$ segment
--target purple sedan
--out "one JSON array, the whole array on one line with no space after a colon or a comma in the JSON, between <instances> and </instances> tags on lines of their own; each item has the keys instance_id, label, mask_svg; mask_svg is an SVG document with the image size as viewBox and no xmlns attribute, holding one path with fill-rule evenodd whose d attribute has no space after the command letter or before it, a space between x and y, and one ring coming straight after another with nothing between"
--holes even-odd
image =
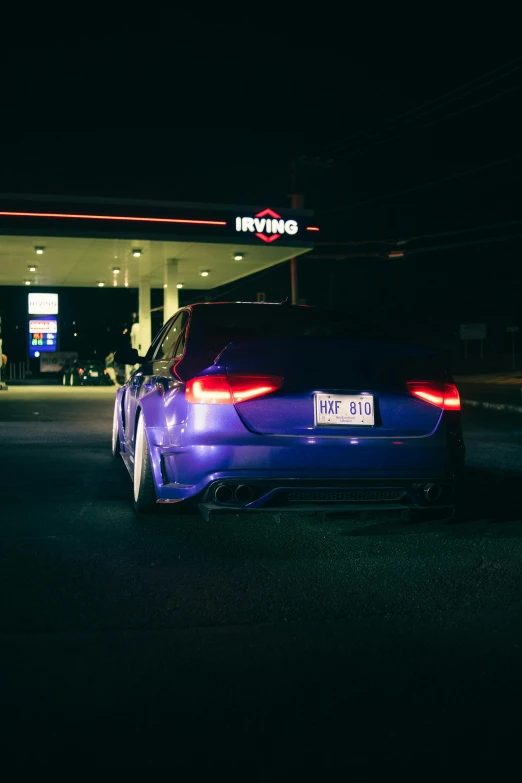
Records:
<instances>
[{"instance_id":1,"label":"purple sedan","mask_svg":"<svg viewBox=\"0 0 522 783\"><path fill-rule=\"evenodd\" d=\"M459 394L438 351L381 340L372 340L345 315L309 307L259 303L210 303L192 305L177 312L157 335L144 358L130 350L116 359L139 367L116 394L112 443L113 456L121 455L134 482L134 504L137 512L148 512L164 502L178 510L197 504L207 519L211 512L292 511L367 511L400 509L408 514L435 510L445 517L452 514L456 481L464 461Z\"/></svg>"}]
</instances>

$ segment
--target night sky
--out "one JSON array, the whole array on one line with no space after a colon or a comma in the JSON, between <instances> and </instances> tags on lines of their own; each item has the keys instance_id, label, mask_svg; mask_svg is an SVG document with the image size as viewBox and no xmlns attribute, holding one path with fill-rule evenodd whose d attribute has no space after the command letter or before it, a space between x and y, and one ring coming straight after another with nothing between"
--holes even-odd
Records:
<instances>
[{"instance_id":1,"label":"night sky","mask_svg":"<svg viewBox=\"0 0 522 783\"><path fill-rule=\"evenodd\" d=\"M285 205L290 201L292 160L296 160L297 190L304 193L306 207L316 210L323 243L337 243L316 248L316 258L300 260L300 294L309 304L332 305L384 323L403 320L415 330L450 331L461 321L513 322L522 322L521 121L522 63L507 20L497 35L494 20L479 29L475 20L431 20L428 34L424 22L359 19L304 18L304 11L290 16L270 6L241 14L232 25L216 15L203 25L188 13L143 20L106 20L102 28L92 19L57 45L34 32L19 47L3 50L6 118L0 129L0 191ZM290 293L286 266L226 291L232 299L254 298L259 290L275 301ZM101 325L95 340L105 349L107 328L116 329L131 316L133 291L114 304L111 323ZM89 312L108 291L67 292L67 310ZM399 260L386 257L397 240L412 240L402 247L412 253ZM10 299L0 289L0 309L11 318ZM187 302L201 296L182 292ZM222 290L208 294L221 299Z\"/></svg>"}]
</instances>

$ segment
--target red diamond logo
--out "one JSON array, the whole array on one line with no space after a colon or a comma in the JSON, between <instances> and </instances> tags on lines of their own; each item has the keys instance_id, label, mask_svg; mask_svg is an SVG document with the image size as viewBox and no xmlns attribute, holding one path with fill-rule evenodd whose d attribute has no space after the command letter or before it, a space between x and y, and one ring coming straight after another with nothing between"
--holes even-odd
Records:
<instances>
[{"instance_id":1,"label":"red diamond logo","mask_svg":"<svg viewBox=\"0 0 522 783\"><path fill-rule=\"evenodd\" d=\"M256 218L269 217L276 219L280 219L282 217L274 211L268 208L260 212L255 215ZM268 235L264 233L256 232L257 237L265 242L270 243L278 239L281 235L277 233Z\"/></svg>"}]
</instances>

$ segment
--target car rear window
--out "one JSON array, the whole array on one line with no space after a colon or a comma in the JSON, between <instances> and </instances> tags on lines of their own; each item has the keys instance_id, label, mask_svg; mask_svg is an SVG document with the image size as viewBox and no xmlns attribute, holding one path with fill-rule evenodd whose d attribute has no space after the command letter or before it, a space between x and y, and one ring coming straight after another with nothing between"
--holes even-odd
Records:
<instances>
[{"instance_id":1,"label":"car rear window","mask_svg":"<svg viewBox=\"0 0 522 783\"><path fill-rule=\"evenodd\" d=\"M237 341L304 339L356 337L361 335L361 328L348 315L316 308L270 305L235 305L212 305L195 308L191 333L198 336L198 343L204 350L219 351L230 342Z\"/></svg>"}]
</instances>

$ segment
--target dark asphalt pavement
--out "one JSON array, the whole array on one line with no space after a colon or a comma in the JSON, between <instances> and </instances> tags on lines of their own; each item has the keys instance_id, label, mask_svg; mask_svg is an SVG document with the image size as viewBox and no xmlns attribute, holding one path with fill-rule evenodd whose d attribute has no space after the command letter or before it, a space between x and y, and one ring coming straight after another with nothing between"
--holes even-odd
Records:
<instances>
[{"instance_id":1,"label":"dark asphalt pavement","mask_svg":"<svg viewBox=\"0 0 522 783\"><path fill-rule=\"evenodd\" d=\"M215 776L265 781L341 773L346 780L382 780L382 775L462 780L478 774L502 776L517 758L522 694L522 416L466 409L465 427L469 458L462 494L462 512L455 521L408 524L397 518L333 516L325 522L295 514L277 523L270 515L220 517L206 524L200 516L162 514L139 522L131 508L131 483L123 465L109 456L113 390L17 387L0 396L0 636L2 667L2 768L69 770L176 770L197 780Z\"/></svg>"},{"instance_id":2,"label":"dark asphalt pavement","mask_svg":"<svg viewBox=\"0 0 522 783\"><path fill-rule=\"evenodd\" d=\"M458 385L462 399L474 400L496 404L502 404L521 407L522 411L522 378L516 382L508 383L459 383Z\"/></svg>"}]
</instances>

